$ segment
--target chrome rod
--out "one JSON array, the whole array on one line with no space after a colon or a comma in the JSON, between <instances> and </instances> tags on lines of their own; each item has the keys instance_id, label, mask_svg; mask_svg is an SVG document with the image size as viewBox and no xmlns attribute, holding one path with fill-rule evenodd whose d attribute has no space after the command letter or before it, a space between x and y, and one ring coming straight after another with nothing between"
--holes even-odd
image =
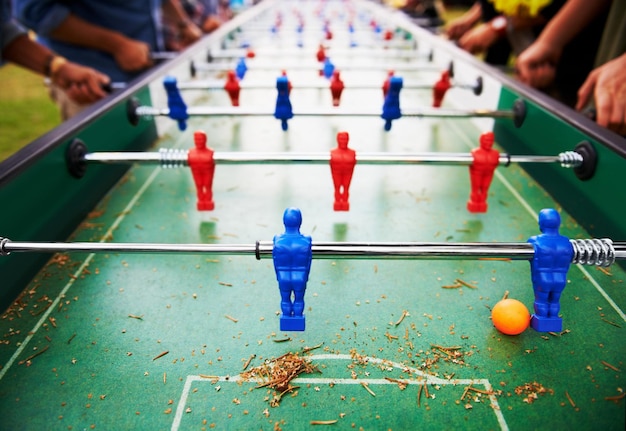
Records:
<instances>
[{"instance_id":1,"label":"chrome rod","mask_svg":"<svg viewBox=\"0 0 626 431\"><path fill-rule=\"evenodd\" d=\"M374 64L334 64L335 69L342 71L384 71L393 70L397 72L429 71L434 70L439 71L446 70L446 67L428 63L383 63L378 65ZM321 63L316 63L304 64L300 63L284 64L277 62L273 64L254 63L254 61L246 62L247 70L266 71L279 70L294 71L310 70L314 71L320 70L325 66ZM211 72L237 69L237 63L227 62L222 63L193 63L193 68L197 71Z\"/></svg>"},{"instance_id":2,"label":"chrome rod","mask_svg":"<svg viewBox=\"0 0 626 431\"><path fill-rule=\"evenodd\" d=\"M178 90L205 90L209 91L218 90L224 90L226 80L207 80L205 81L193 81L178 83ZM330 90L330 82L325 80L318 83L307 82L309 83L292 83L292 90L307 89ZM243 80L239 84L241 90L276 90L276 85L258 82L254 83ZM382 90L382 84L363 83L349 84L344 83L344 90ZM435 83L425 83L404 83L402 89L405 90L433 90ZM451 88L474 89L477 85L466 83L451 83Z\"/></svg>"},{"instance_id":3,"label":"chrome rod","mask_svg":"<svg viewBox=\"0 0 626 431\"><path fill-rule=\"evenodd\" d=\"M457 259L476 260L485 259L530 260L534 257L534 247L528 243L444 243L422 242L357 242L353 243L321 242L312 245L313 258L322 259L348 258L353 259ZM14 242L6 238L0 238L0 255L7 255L13 252L35 252L54 253L58 252L121 253L177 253L190 254L201 253L227 255L253 254L259 259L272 257L273 245L272 241L259 241L255 244L175 244L153 243L92 243L88 242L60 243ZM573 259L576 263L607 266L615 260L626 259L626 243L613 243L607 239L594 239L590 240L571 240L572 246L577 252ZM586 252L578 252L586 248L590 250Z\"/></svg>"},{"instance_id":4,"label":"chrome rod","mask_svg":"<svg viewBox=\"0 0 626 431\"><path fill-rule=\"evenodd\" d=\"M254 244L247 245L243 244L221 245L223 244L176 244L154 243L108 243L98 242L52 243L18 242L8 241L1 246L0 254L7 254L13 252L43 252L47 253L68 252L113 253L172 253L193 254L197 253L220 254L254 254L256 249Z\"/></svg>"},{"instance_id":5,"label":"chrome rod","mask_svg":"<svg viewBox=\"0 0 626 431\"><path fill-rule=\"evenodd\" d=\"M165 51L167 52L154 52L150 54L152 60L171 60L176 58L181 54L178 52L171 52Z\"/></svg>"},{"instance_id":6,"label":"chrome rod","mask_svg":"<svg viewBox=\"0 0 626 431\"><path fill-rule=\"evenodd\" d=\"M403 108L401 112L403 117L438 118L464 118L479 117L502 118L514 118L516 114L513 110L488 110L484 109L474 110L458 110L434 108L430 109L422 108ZM266 108L236 107L231 106L213 107L187 107L187 115L192 116L274 116L274 111ZM306 109L298 108L293 111L294 117L303 116L313 116L317 117L330 116L343 117L347 116L360 117L381 117L381 111L353 108L347 109L342 107L329 109L317 108ZM158 108L146 106L139 106L136 110L137 116L169 116L170 112L169 108Z\"/></svg>"},{"instance_id":7,"label":"chrome rod","mask_svg":"<svg viewBox=\"0 0 626 431\"><path fill-rule=\"evenodd\" d=\"M433 152L419 153L356 152L357 163L368 165L440 164L451 165L469 165L473 163L473 156L469 153L437 153ZM286 152L278 153L234 152L214 152L213 159L216 164L328 164L330 160L330 153L296 153ZM181 166L187 166L187 150L162 149L158 152L99 152L85 154L84 161L88 163L121 163L168 164L168 167ZM499 165L508 165L512 163L562 163L562 156L513 156L506 154L500 154ZM575 167L579 165L569 165L566 167ZM580 159L582 164L582 156L579 155Z\"/></svg>"},{"instance_id":8,"label":"chrome rod","mask_svg":"<svg viewBox=\"0 0 626 431\"><path fill-rule=\"evenodd\" d=\"M429 58L433 54L415 51L410 45L391 47L387 49L375 48L369 48L365 49L361 47L345 48L340 48L324 47L325 53L329 58L336 56L344 56L348 57L352 55L359 56L367 56L367 58L377 57L382 58ZM317 50L304 48L284 49L268 51L261 49L252 50L256 57L270 57L305 56L313 58L317 55ZM248 51L244 49L234 49L230 50L221 50L213 52L209 52L208 57L212 59L231 59L248 58Z\"/></svg>"}]
</instances>

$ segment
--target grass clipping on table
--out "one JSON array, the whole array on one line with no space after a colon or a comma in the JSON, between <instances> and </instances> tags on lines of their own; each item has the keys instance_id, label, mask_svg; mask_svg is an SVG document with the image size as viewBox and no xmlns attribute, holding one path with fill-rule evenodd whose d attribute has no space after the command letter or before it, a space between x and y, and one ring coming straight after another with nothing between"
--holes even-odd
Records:
<instances>
[{"instance_id":1,"label":"grass clipping on table","mask_svg":"<svg viewBox=\"0 0 626 431\"><path fill-rule=\"evenodd\" d=\"M277 391L270 402L271 407L278 406L283 395L297 388L291 385L291 381L299 375L303 373L311 374L315 372L320 373L316 365L313 365L308 358L301 357L299 353L294 353L290 352L275 359L267 360L261 365L241 373L241 378L248 381L255 380L259 383L256 388L268 387Z\"/></svg>"}]
</instances>

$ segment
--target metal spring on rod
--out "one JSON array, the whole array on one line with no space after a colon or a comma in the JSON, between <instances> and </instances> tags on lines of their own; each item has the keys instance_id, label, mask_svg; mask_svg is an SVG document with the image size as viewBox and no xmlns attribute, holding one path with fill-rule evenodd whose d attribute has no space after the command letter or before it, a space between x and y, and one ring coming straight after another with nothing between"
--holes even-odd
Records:
<instances>
[{"instance_id":1,"label":"metal spring on rod","mask_svg":"<svg viewBox=\"0 0 626 431\"><path fill-rule=\"evenodd\" d=\"M574 255L572 259L572 264L594 265L596 266L607 267L613 264L615 260L615 251L612 240L606 238L601 239L586 239L570 240L574 251Z\"/></svg>"},{"instance_id":2,"label":"metal spring on rod","mask_svg":"<svg viewBox=\"0 0 626 431\"><path fill-rule=\"evenodd\" d=\"M562 167L567 168L575 168L580 166L584 163L583 157L580 153L573 151L566 151L559 154L559 161Z\"/></svg>"},{"instance_id":3,"label":"metal spring on rod","mask_svg":"<svg viewBox=\"0 0 626 431\"><path fill-rule=\"evenodd\" d=\"M166 168L174 168L187 166L187 160L188 154L187 150L177 149L159 149L159 152L161 160L161 167Z\"/></svg>"}]
</instances>

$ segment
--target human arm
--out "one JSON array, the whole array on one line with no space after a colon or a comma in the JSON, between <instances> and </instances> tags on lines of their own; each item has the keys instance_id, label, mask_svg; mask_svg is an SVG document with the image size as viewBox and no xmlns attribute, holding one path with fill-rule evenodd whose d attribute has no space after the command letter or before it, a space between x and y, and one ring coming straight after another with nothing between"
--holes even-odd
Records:
<instances>
[{"instance_id":1,"label":"human arm","mask_svg":"<svg viewBox=\"0 0 626 431\"><path fill-rule=\"evenodd\" d=\"M180 40L184 46L188 46L201 38L202 34L202 30L197 25L192 22L182 6L179 0L164 0L162 6L164 15L172 22L176 23L176 27L179 33Z\"/></svg>"},{"instance_id":2,"label":"human arm","mask_svg":"<svg viewBox=\"0 0 626 431\"><path fill-rule=\"evenodd\" d=\"M606 127L622 135L626 135L626 53L593 70L581 87L578 92L578 98L576 109L582 110L589 101L592 95L595 101L596 113L596 120L599 125Z\"/></svg>"},{"instance_id":3,"label":"human arm","mask_svg":"<svg viewBox=\"0 0 626 431\"><path fill-rule=\"evenodd\" d=\"M520 80L534 87L545 87L553 81L556 67L564 47L597 16L610 5L611 0L568 0L565 4L547 25L533 44L520 54L516 62L517 75Z\"/></svg>"},{"instance_id":4,"label":"human arm","mask_svg":"<svg viewBox=\"0 0 626 431\"><path fill-rule=\"evenodd\" d=\"M202 25L202 31L206 33L210 33L217 29L222 23L221 19L218 16L214 15L209 15L203 20Z\"/></svg>"},{"instance_id":5,"label":"human arm","mask_svg":"<svg viewBox=\"0 0 626 431\"><path fill-rule=\"evenodd\" d=\"M56 40L106 52L113 56L116 62L121 69L127 71L137 71L145 69L153 65L150 54L150 48L147 43L131 39L120 33L88 22L70 13L50 35Z\"/></svg>"},{"instance_id":6,"label":"human arm","mask_svg":"<svg viewBox=\"0 0 626 431\"><path fill-rule=\"evenodd\" d=\"M470 30L481 19L482 13L480 2L476 1L465 14L453 20L446 26L445 33L448 38L452 40L457 40Z\"/></svg>"},{"instance_id":7,"label":"human arm","mask_svg":"<svg viewBox=\"0 0 626 431\"><path fill-rule=\"evenodd\" d=\"M23 24L32 29L40 36L77 46L104 52L110 54L115 60L120 69L127 71L138 71L151 66L150 47L146 43L131 39L119 32L83 19L73 14L65 2L54 0L16 0L14 9L15 15ZM124 9L116 10L120 21L124 16Z\"/></svg>"},{"instance_id":8,"label":"human arm","mask_svg":"<svg viewBox=\"0 0 626 431\"><path fill-rule=\"evenodd\" d=\"M458 42L459 47L473 54L484 52L504 35L504 33L497 30L489 23L484 23L470 30L461 37Z\"/></svg>"},{"instance_id":9,"label":"human arm","mask_svg":"<svg viewBox=\"0 0 626 431\"><path fill-rule=\"evenodd\" d=\"M70 98L79 103L91 103L105 96L102 86L109 82L108 77L92 69L70 62L58 56L42 45L30 39L27 35L23 34L12 40L2 51L2 58L21 66L41 75L47 76L56 84L67 91Z\"/></svg>"}]
</instances>

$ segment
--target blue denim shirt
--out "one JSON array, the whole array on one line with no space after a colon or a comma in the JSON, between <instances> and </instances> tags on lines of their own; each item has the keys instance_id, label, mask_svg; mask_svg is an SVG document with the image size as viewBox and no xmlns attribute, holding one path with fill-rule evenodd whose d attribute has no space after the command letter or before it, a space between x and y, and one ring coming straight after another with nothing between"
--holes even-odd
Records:
<instances>
[{"instance_id":1,"label":"blue denim shirt","mask_svg":"<svg viewBox=\"0 0 626 431\"><path fill-rule=\"evenodd\" d=\"M164 51L161 12L162 0L14 0L16 17L26 26L32 29L37 33L40 42L71 61L88 66L108 75L115 82L127 82L142 72L131 73L120 70L112 55L92 48L82 47L52 39L50 35L66 18L70 14L92 24L121 33L130 38L148 43L152 51Z\"/></svg>"},{"instance_id":2,"label":"blue denim shirt","mask_svg":"<svg viewBox=\"0 0 626 431\"><path fill-rule=\"evenodd\" d=\"M12 17L11 0L0 0L0 64L4 64L2 53L7 45L20 35L26 33L26 30L17 23Z\"/></svg>"}]
</instances>

